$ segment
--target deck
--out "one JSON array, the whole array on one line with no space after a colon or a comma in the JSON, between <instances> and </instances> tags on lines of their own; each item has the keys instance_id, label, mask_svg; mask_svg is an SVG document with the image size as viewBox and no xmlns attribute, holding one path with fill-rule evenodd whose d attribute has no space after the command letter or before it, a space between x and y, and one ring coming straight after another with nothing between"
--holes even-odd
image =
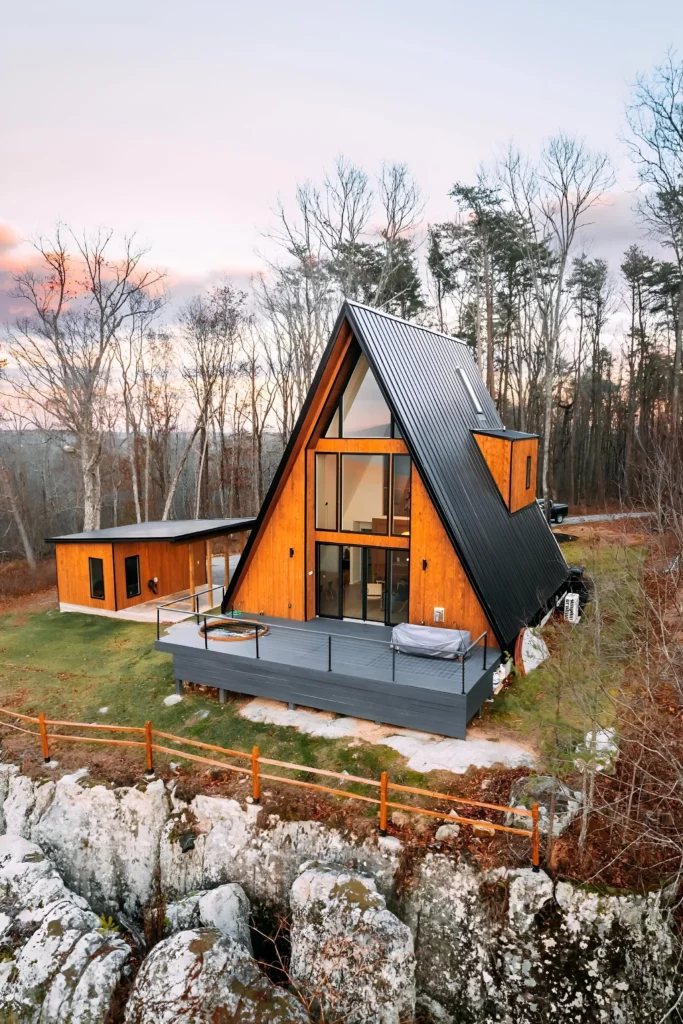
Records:
<instances>
[{"instance_id":1,"label":"deck","mask_svg":"<svg viewBox=\"0 0 683 1024\"><path fill-rule=\"evenodd\" d=\"M270 630L257 643L253 639L231 643L203 638L195 621L186 620L162 630L155 649L172 655L177 689L186 681L219 688L222 698L225 691L263 697L388 724L465 738L466 726L492 692L492 675L502 659L498 648L477 646L463 662L410 656L393 651L390 646L391 628L358 622L318 619L302 622L246 614L242 617L259 621Z\"/></svg>"}]
</instances>

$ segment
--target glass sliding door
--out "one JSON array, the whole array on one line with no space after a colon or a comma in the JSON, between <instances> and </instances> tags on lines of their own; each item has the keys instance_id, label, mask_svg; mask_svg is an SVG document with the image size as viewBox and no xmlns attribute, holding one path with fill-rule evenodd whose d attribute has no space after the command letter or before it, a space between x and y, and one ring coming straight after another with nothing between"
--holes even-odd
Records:
<instances>
[{"instance_id":1,"label":"glass sliding door","mask_svg":"<svg viewBox=\"0 0 683 1024\"><path fill-rule=\"evenodd\" d=\"M318 544L318 615L326 617L341 618L341 590L340 583L341 577L340 554L340 546L332 544Z\"/></svg>"},{"instance_id":2,"label":"glass sliding door","mask_svg":"<svg viewBox=\"0 0 683 1024\"><path fill-rule=\"evenodd\" d=\"M342 549L343 612L343 618L363 619L363 548L353 545L344 545Z\"/></svg>"},{"instance_id":3,"label":"glass sliding door","mask_svg":"<svg viewBox=\"0 0 683 1024\"><path fill-rule=\"evenodd\" d=\"M365 606L364 619L384 623L386 619L387 562L387 550L382 548L368 547L364 549L365 555Z\"/></svg>"},{"instance_id":4,"label":"glass sliding door","mask_svg":"<svg viewBox=\"0 0 683 1024\"><path fill-rule=\"evenodd\" d=\"M409 609L409 555L407 551L394 550L389 552L390 560L390 596L388 612L388 624L393 625L408 621Z\"/></svg>"},{"instance_id":5,"label":"glass sliding door","mask_svg":"<svg viewBox=\"0 0 683 1024\"><path fill-rule=\"evenodd\" d=\"M354 619L391 625L408 621L409 601L409 555L407 551L368 546L319 543L317 547L317 612L320 617Z\"/></svg>"}]
</instances>

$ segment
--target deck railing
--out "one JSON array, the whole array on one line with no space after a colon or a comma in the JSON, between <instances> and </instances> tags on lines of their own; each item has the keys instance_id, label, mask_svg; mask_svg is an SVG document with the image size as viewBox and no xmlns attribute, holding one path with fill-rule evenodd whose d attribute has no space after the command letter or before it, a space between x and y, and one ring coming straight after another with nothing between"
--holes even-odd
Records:
<instances>
[{"instance_id":1,"label":"deck railing","mask_svg":"<svg viewBox=\"0 0 683 1024\"><path fill-rule=\"evenodd\" d=\"M531 839L531 861L535 872L539 867L539 807L535 802L530 809L494 804L391 782L386 771L381 772L379 780L263 757L258 746L252 747L251 753L231 749L154 729L150 720L140 727L76 722L59 719L48 719L42 711L36 716L25 715L9 709L0 708L0 725L34 737L40 742L44 763L51 763L51 745L63 743L84 743L134 747L145 750L146 778L154 777L154 751L252 777L252 802L260 803L262 780L316 791L377 806L380 835L387 835L389 809L395 809L477 828L526 837ZM437 801L529 818L531 828L524 829L466 816L388 799L392 792L408 794ZM299 773L334 779L379 790L377 797L261 771L261 766L280 768ZM181 750L177 746L188 746L247 762L248 766L238 765ZM96 732L97 736L48 731L56 727ZM9 722L8 718L38 726L36 731ZM100 736L106 732L131 735L139 738L116 738ZM176 749L157 742L157 738L176 744Z\"/></svg>"},{"instance_id":2,"label":"deck railing","mask_svg":"<svg viewBox=\"0 0 683 1024\"><path fill-rule=\"evenodd\" d=\"M391 661L391 681L396 682L396 656L413 658L417 656L402 653L389 641L343 634L335 634L270 622L261 624L250 616L235 615L233 610L228 615L199 612L198 605L191 613L197 624L203 623L202 633L204 642L204 648L208 651L210 642L209 631L206 627L209 620L220 622L243 621L253 625L255 646L254 655L258 660L261 656L259 637L269 632L279 630L300 634L310 640L314 638L321 638L320 653L327 658L327 671L333 672L333 640L336 645L351 642L361 645L374 645L388 651ZM486 671L488 655L488 631L484 631L460 654L452 660L461 667L461 695L466 694L466 664L473 656L475 648L480 647L482 654L482 672ZM157 640L161 639L161 622L160 613L171 606L179 603L188 598L181 598L157 607ZM450 659L438 659L419 659L440 666L447 664ZM201 592L205 593L210 589L221 589L215 586Z\"/></svg>"}]
</instances>

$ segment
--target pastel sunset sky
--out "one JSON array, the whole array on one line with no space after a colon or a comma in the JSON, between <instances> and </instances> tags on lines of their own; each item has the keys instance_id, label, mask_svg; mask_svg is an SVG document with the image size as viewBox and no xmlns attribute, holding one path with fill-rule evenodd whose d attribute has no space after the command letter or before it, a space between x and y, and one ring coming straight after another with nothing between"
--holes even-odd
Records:
<instances>
[{"instance_id":1,"label":"pastel sunset sky","mask_svg":"<svg viewBox=\"0 0 683 1024\"><path fill-rule=\"evenodd\" d=\"M51 231L59 219L79 229L105 225L137 236L176 280L195 283L221 272L245 277L257 269L277 196L288 202L298 181L318 178L340 152L372 173L385 160L405 161L421 185L426 201L425 220L451 217L454 207L445 193L455 180L472 180L478 166L513 138L522 149L534 152L545 137L562 129L613 155L618 184L590 232L593 252L617 258L637 231L632 214L634 179L619 137L629 86L638 72L649 72L671 45L683 44L683 7L680 0L661 0L648 6L634 0L575 0L570 4L532 0L473 2L438 0L347 0L343 4L317 0L185 0L120 0L115 4L94 4L79 0L3 0L0 69L0 267L8 271L26 250L21 240Z\"/></svg>"}]
</instances>

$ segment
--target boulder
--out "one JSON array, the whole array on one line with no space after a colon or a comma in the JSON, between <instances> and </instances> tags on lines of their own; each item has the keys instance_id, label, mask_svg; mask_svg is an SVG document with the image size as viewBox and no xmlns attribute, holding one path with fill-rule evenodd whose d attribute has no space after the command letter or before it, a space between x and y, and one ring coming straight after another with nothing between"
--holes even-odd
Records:
<instances>
[{"instance_id":1,"label":"boulder","mask_svg":"<svg viewBox=\"0 0 683 1024\"><path fill-rule=\"evenodd\" d=\"M415 961L412 932L386 907L385 900L370 877L329 865L316 864L305 869L292 886L291 973L293 981L310 997L316 996L325 1008L328 1020L342 1019L349 1024L395 1024L414 1017L415 1001Z\"/></svg>"},{"instance_id":2,"label":"boulder","mask_svg":"<svg viewBox=\"0 0 683 1024\"><path fill-rule=\"evenodd\" d=\"M177 902L167 905L165 914L164 929L165 936L178 931L202 927L212 927L224 937L229 938L241 944L251 953L252 949L249 923L250 919L250 903L241 885L230 883L218 887L212 890L194 893Z\"/></svg>"},{"instance_id":3,"label":"boulder","mask_svg":"<svg viewBox=\"0 0 683 1024\"><path fill-rule=\"evenodd\" d=\"M531 809L533 803L539 803L539 833L548 834L550 827L550 809L554 798L553 836L561 835L569 826L581 807L582 797L580 791L571 791L564 783L550 776L519 777L512 785L509 802L510 806ZM528 816L510 813L506 815L506 824L512 827L531 829L531 820Z\"/></svg>"},{"instance_id":4,"label":"boulder","mask_svg":"<svg viewBox=\"0 0 683 1024\"><path fill-rule=\"evenodd\" d=\"M105 923L90 910L85 900L70 891L37 845L17 836L0 836L0 889L4 911L0 939L2 958L0 965L0 1019L19 1024L36 1024L49 1021L58 1024L99 1024L109 1017L117 1002L120 989L129 974L130 947L118 936L116 928Z\"/></svg>"},{"instance_id":5,"label":"boulder","mask_svg":"<svg viewBox=\"0 0 683 1024\"><path fill-rule=\"evenodd\" d=\"M216 928L184 930L158 943L141 966L126 1008L125 1024L309 1024L309 1019L302 1006L291 994L273 985L259 969L244 946L220 935Z\"/></svg>"},{"instance_id":6,"label":"boulder","mask_svg":"<svg viewBox=\"0 0 683 1024\"><path fill-rule=\"evenodd\" d=\"M443 1024L543 1024L551 1019L555 1024L654 1024L662 1019L676 998L676 942L665 912L661 893L639 896L602 896L563 882L556 884L542 871L498 869L482 873L441 854L428 854L415 874L406 905L406 921L419 935L419 955L416 975L419 1008L430 1020Z\"/></svg>"},{"instance_id":7,"label":"boulder","mask_svg":"<svg viewBox=\"0 0 683 1024\"><path fill-rule=\"evenodd\" d=\"M317 821L283 821L274 814L264 821L258 805L243 808L233 799L206 796L199 794L188 804L173 797L174 812L164 828L160 843L160 873L161 891L167 902L172 902L191 892L208 889L230 882L240 883L251 901L283 913L289 910L289 892L303 864L312 861L349 865L354 869L374 877L379 891L388 896L392 893L402 854L401 844L391 836L381 841L375 837L362 841ZM183 850L182 837L192 835L192 846Z\"/></svg>"}]
</instances>

